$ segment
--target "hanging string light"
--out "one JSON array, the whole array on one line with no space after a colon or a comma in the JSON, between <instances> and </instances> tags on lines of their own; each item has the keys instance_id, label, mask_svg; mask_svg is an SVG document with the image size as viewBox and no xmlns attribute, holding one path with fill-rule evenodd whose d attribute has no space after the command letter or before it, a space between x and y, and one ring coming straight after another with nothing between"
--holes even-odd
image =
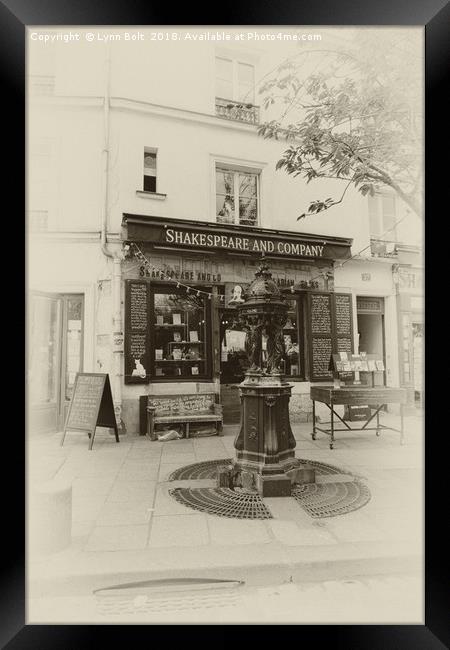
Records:
<instances>
[{"instance_id":1,"label":"hanging string light","mask_svg":"<svg viewBox=\"0 0 450 650\"><path fill-rule=\"evenodd\" d=\"M172 282L176 282L176 288L183 288L188 295L192 290L198 297L202 295L207 296L210 301L214 297L218 298L219 302L223 301L226 298L220 294L215 294L187 285L172 278L165 272L160 269L153 264L149 262L135 242L131 242L131 244L123 247L128 252L132 245L134 252L134 256L143 263L146 268L154 272L158 277L165 278Z\"/></svg>"}]
</instances>

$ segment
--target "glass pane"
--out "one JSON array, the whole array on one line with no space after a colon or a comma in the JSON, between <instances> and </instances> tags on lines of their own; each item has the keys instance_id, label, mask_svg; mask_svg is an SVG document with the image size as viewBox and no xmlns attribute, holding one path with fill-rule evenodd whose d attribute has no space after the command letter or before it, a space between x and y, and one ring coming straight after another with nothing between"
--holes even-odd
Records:
<instances>
[{"instance_id":1,"label":"glass pane","mask_svg":"<svg viewBox=\"0 0 450 650\"><path fill-rule=\"evenodd\" d=\"M237 101L254 104L254 67L248 64L238 63L238 94Z\"/></svg>"},{"instance_id":2,"label":"glass pane","mask_svg":"<svg viewBox=\"0 0 450 650\"><path fill-rule=\"evenodd\" d=\"M174 377L195 379L200 376L205 376L207 371L206 360L207 351L206 340L206 313L205 296L193 294L184 293L159 293L154 295L155 315L154 325L155 329L155 377Z\"/></svg>"},{"instance_id":3,"label":"glass pane","mask_svg":"<svg viewBox=\"0 0 450 650\"><path fill-rule=\"evenodd\" d=\"M232 82L227 81L220 79L216 79L216 91L215 96L223 99L227 99L232 100L233 92L233 87Z\"/></svg>"},{"instance_id":4,"label":"glass pane","mask_svg":"<svg viewBox=\"0 0 450 650\"><path fill-rule=\"evenodd\" d=\"M58 372L60 313L60 303L57 299L43 296L34 296L32 300L31 309L29 347L29 380L28 384L30 403L35 404L55 403L57 398Z\"/></svg>"},{"instance_id":5,"label":"glass pane","mask_svg":"<svg viewBox=\"0 0 450 650\"><path fill-rule=\"evenodd\" d=\"M386 215L394 215L395 211L395 201L394 197L384 195L382 198L382 204L383 214Z\"/></svg>"},{"instance_id":6,"label":"glass pane","mask_svg":"<svg viewBox=\"0 0 450 650\"><path fill-rule=\"evenodd\" d=\"M234 173L226 170L216 169L216 189L217 193L224 194L234 194Z\"/></svg>"},{"instance_id":7,"label":"glass pane","mask_svg":"<svg viewBox=\"0 0 450 650\"><path fill-rule=\"evenodd\" d=\"M240 198L239 203L239 220L240 224L247 225L257 225L257 203L256 199L252 199Z\"/></svg>"},{"instance_id":8,"label":"glass pane","mask_svg":"<svg viewBox=\"0 0 450 650\"><path fill-rule=\"evenodd\" d=\"M216 57L216 96L226 99L231 99L233 96L233 70L232 61Z\"/></svg>"},{"instance_id":9,"label":"glass pane","mask_svg":"<svg viewBox=\"0 0 450 650\"><path fill-rule=\"evenodd\" d=\"M395 212L395 198L388 196L382 196L383 222L383 231L390 231L386 234L386 238L389 239L389 235L392 239L394 236Z\"/></svg>"},{"instance_id":10,"label":"glass pane","mask_svg":"<svg viewBox=\"0 0 450 650\"><path fill-rule=\"evenodd\" d=\"M216 211L217 221L221 223L235 223L235 214L234 197L230 195L225 195L217 194L216 199Z\"/></svg>"},{"instance_id":11,"label":"glass pane","mask_svg":"<svg viewBox=\"0 0 450 650\"><path fill-rule=\"evenodd\" d=\"M288 316L287 321L283 329L284 340L285 344L285 374L292 377L301 376L300 351L299 325L297 317L297 301L291 300L289 302L290 308L288 312Z\"/></svg>"},{"instance_id":12,"label":"glass pane","mask_svg":"<svg viewBox=\"0 0 450 650\"><path fill-rule=\"evenodd\" d=\"M369 197L369 219L370 235L377 237L381 233L379 212L378 210L379 206L378 197Z\"/></svg>"},{"instance_id":13,"label":"glass pane","mask_svg":"<svg viewBox=\"0 0 450 650\"><path fill-rule=\"evenodd\" d=\"M156 153L152 153L146 152L144 154L144 167L147 173L147 170L155 170L156 172Z\"/></svg>"},{"instance_id":14,"label":"glass pane","mask_svg":"<svg viewBox=\"0 0 450 650\"><path fill-rule=\"evenodd\" d=\"M144 191L151 192L156 192L156 176L144 175L143 180L143 187Z\"/></svg>"},{"instance_id":15,"label":"glass pane","mask_svg":"<svg viewBox=\"0 0 450 650\"><path fill-rule=\"evenodd\" d=\"M238 79L239 83L248 84L246 85L253 86L254 84L254 66L248 64L242 63L238 63Z\"/></svg>"},{"instance_id":16,"label":"glass pane","mask_svg":"<svg viewBox=\"0 0 450 650\"><path fill-rule=\"evenodd\" d=\"M221 325L221 370L222 382L241 382L244 378L244 374L249 366L248 358L245 349L246 332L242 330L235 313L226 311L222 314Z\"/></svg>"},{"instance_id":17,"label":"glass pane","mask_svg":"<svg viewBox=\"0 0 450 650\"><path fill-rule=\"evenodd\" d=\"M253 198L257 198L257 178L255 174L239 174L239 196L242 197Z\"/></svg>"},{"instance_id":18,"label":"glass pane","mask_svg":"<svg viewBox=\"0 0 450 650\"><path fill-rule=\"evenodd\" d=\"M232 61L224 58L216 57L216 78L226 80L231 82L233 73L232 66Z\"/></svg>"},{"instance_id":19,"label":"glass pane","mask_svg":"<svg viewBox=\"0 0 450 650\"><path fill-rule=\"evenodd\" d=\"M72 396L76 373L82 371L82 334L83 324L82 320L83 312L83 296L77 296L67 300L67 330L66 334L67 340L66 365L66 384L65 399L70 400Z\"/></svg>"}]
</instances>

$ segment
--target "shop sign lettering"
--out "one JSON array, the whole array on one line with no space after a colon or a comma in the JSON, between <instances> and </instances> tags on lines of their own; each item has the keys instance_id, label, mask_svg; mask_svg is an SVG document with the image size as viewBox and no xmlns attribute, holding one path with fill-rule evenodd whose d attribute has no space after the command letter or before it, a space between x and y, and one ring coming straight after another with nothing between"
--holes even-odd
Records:
<instances>
[{"instance_id":1,"label":"shop sign lettering","mask_svg":"<svg viewBox=\"0 0 450 650\"><path fill-rule=\"evenodd\" d=\"M294 255L302 257L323 257L324 251L324 245L315 244L315 245L297 242L281 241L274 241L269 239L245 237L236 235L190 232L167 228L165 232L166 243L191 246L195 247L218 248L241 251L245 252L268 253L292 256Z\"/></svg>"}]
</instances>

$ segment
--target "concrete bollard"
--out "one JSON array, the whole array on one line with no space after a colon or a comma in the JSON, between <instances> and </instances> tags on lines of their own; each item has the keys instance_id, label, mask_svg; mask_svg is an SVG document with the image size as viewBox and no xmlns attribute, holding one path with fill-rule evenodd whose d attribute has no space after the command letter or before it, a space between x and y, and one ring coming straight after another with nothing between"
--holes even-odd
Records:
<instances>
[{"instance_id":1,"label":"concrete bollard","mask_svg":"<svg viewBox=\"0 0 450 650\"><path fill-rule=\"evenodd\" d=\"M62 550L71 544L72 507L72 485L55 479L35 485L31 490L29 508L29 546L31 553L52 553Z\"/></svg>"}]
</instances>

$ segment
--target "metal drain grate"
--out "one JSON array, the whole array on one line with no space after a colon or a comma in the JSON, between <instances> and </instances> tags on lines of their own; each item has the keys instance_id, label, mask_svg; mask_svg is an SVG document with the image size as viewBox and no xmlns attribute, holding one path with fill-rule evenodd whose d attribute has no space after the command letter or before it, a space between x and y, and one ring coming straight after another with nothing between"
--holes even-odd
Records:
<instances>
[{"instance_id":1,"label":"metal drain grate","mask_svg":"<svg viewBox=\"0 0 450 650\"><path fill-rule=\"evenodd\" d=\"M239 490L234 491L228 488L176 488L169 490L169 494L183 505L193 509L223 517L245 519L271 519L272 515L258 494L250 494Z\"/></svg>"},{"instance_id":2,"label":"metal drain grate","mask_svg":"<svg viewBox=\"0 0 450 650\"><path fill-rule=\"evenodd\" d=\"M220 466L230 465L233 459L229 458L227 459L220 459L193 463L177 469L169 475L168 480L171 481L178 480L201 479L211 479L216 477L217 468Z\"/></svg>"},{"instance_id":3,"label":"metal drain grate","mask_svg":"<svg viewBox=\"0 0 450 650\"><path fill-rule=\"evenodd\" d=\"M348 513L363 507L370 500L371 496L370 492L366 485L356 480L350 481L331 483L320 483L308 484L294 487L292 491L292 495L301 506L311 517L316 518L332 517Z\"/></svg>"},{"instance_id":4,"label":"metal drain grate","mask_svg":"<svg viewBox=\"0 0 450 650\"><path fill-rule=\"evenodd\" d=\"M169 474L168 481L198 479L214 479L216 476L217 468L220 466L230 465L233 459L220 459L195 463L180 468ZM298 466L307 465L314 467L318 475L347 474L352 475L348 471L329 464L311 460L303 459L297 459Z\"/></svg>"}]
</instances>

